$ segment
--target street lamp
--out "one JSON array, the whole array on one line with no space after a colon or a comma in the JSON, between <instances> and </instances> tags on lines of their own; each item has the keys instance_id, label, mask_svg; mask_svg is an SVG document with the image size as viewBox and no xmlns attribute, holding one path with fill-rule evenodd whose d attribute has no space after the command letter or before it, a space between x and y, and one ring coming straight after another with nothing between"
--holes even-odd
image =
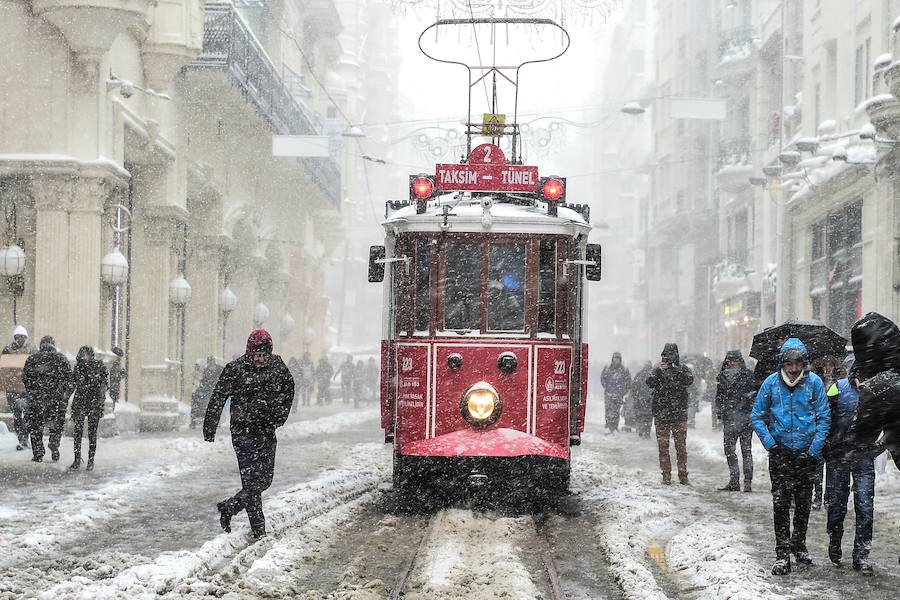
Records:
<instances>
[{"instance_id":1,"label":"street lamp","mask_svg":"<svg viewBox=\"0 0 900 600\"><path fill-rule=\"evenodd\" d=\"M268 319L270 315L270 311L266 304L260 303L256 305L254 312L254 320L257 327L258 327L265 323Z\"/></svg>"},{"instance_id":2,"label":"street lamp","mask_svg":"<svg viewBox=\"0 0 900 600\"><path fill-rule=\"evenodd\" d=\"M121 253L120 249L117 245L113 250L101 259L101 279L106 285L113 286L119 286L127 281L129 270L129 265L125 256Z\"/></svg>"},{"instance_id":3,"label":"street lamp","mask_svg":"<svg viewBox=\"0 0 900 600\"><path fill-rule=\"evenodd\" d=\"M281 328L281 332L283 336L288 336L295 326L295 321L290 313L285 313L282 319Z\"/></svg>"},{"instance_id":4,"label":"street lamp","mask_svg":"<svg viewBox=\"0 0 900 600\"><path fill-rule=\"evenodd\" d=\"M622 107L621 112L631 115L637 115L644 114L647 110L637 102L632 102L627 103Z\"/></svg>"},{"instance_id":5,"label":"street lamp","mask_svg":"<svg viewBox=\"0 0 900 600\"><path fill-rule=\"evenodd\" d=\"M175 306L182 307L188 303L192 295L192 291L191 287L182 274L179 274L179 276L172 280L169 285L169 299Z\"/></svg>"},{"instance_id":6,"label":"street lamp","mask_svg":"<svg viewBox=\"0 0 900 600\"><path fill-rule=\"evenodd\" d=\"M24 272L26 259L23 249L18 244L13 244L0 249L0 275L7 277L18 277Z\"/></svg>"}]
</instances>

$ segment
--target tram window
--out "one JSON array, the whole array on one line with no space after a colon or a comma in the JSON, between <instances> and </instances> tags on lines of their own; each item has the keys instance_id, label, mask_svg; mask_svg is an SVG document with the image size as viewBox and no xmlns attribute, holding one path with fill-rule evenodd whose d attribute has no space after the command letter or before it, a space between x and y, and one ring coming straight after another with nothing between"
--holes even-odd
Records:
<instances>
[{"instance_id":1,"label":"tram window","mask_svg":"<svg viewBox=\"0 0 900 600\"><path fill-rule=\"evenodd\" d=\"M464 242L447 242L445 251L444 312L444 329L455 330L467 329L471 330L480 328L481 314L481 272L482 260L480 243Z\"/></svg>"},{"instance_id":2,"label":"tram window","mask_svg":"<svg viewBox=\"0 0 900 600\"><path fill-rule=\"evenodd\" d=\"M556 313L555 306L556 278L556 243L552 240L542 240L540 244L539 267L539 295L538 318L538 332L554 334Z\"/></svg>"},{"instance_id":3,"label":"tram window","mask_svg":"<svg viewBox=\"0 0 900 600\"><path fill-rule=\"evenodd\" d=\"M521 243L509 244L489 244L488 303L488 329L494 331L524 331L525 313L525 244Z\"/></svg>"},{"instance_id":4,"label":"tram window","mask_svg":"<svg viewBox=\"0 0 900 600\"><path fill-rule=\"evenodd\" d=\"M415 332L430 331L430 280L432 249L429 239L419 239L416 243L415 268Z\"/></svg>"}]
</instances>

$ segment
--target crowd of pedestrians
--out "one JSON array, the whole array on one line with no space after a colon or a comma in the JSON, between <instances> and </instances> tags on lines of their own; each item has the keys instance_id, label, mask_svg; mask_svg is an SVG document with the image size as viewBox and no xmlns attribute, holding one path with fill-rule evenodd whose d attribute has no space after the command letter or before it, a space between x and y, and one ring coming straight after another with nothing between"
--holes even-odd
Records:
<instances>
[{"instance_id":1,"label":"crowd of pedestrians","mask_svg":"<svg viewBox=\"0 0 900 600\"><path fill-rule=\"evenodd\" d=\"M21 374L22 390L6 392L7 401L13 413L13 424L17 437L17 451L31 449L33 462L43 462L46 451L44 440L45 430L49 433L48 445L52 462L60 460L60 447L67 410L73 423L73 447L75 459L70 469L79 469L81 465L81 450L85 424L87 425L88 447L87 471L94 468L99 425L104 412L107 393L114 404L118 400L120 387L126 376L120 362L122 351L116 347L113 351L114 358L109 369L97 358L92 347L84 346L78 351L73 370L68 359L57 348L53 336L43 336L36 350L30 342L26 328L20 325L14 329L12 342L2 349L2 353L27 355Z\"/></svg>"},{"instance_id":2,"label":"crowd of pedestrians","mask_svg":"<svg viewBox=\"0 0 900 600\"><path fill-rule=\"evenodd\" d=\"M884 316L871 312L851 327L852 351L845 357L827 355L811 362L808 347L797 337L779 341L774 371L761 377L749 369L740 350L729 350L715 376L705 373L701 382L712 399L713 426L721 430L730 479L720 491L753 491L754 466L751 448L754 433L768 454L768 468L771 485L775 546L774 575L783 575L792 571L792 564L813 564L806 542L810 512L824 506L827 512L828 557L835 565L842 565L844 523L852 491L856 524L851 559L853 569L864 574L874 573L869 557L872 542L876 469L875 459L888 449L900 469L900 403L895 401L900 393L900 328ZM681 362L676 344L666 344L657 365L646 363L631 380L618 352L601 374L606 402L605 419L610 434L619 430L619 411L625 414L625 429L634 429L641 438L648 438L654 424L663 485L672 485L670 442L674 442L679 483L689 485L686 437L689 428L691 388L698 389L697 374Z\"/></svg>"}]
</instances>

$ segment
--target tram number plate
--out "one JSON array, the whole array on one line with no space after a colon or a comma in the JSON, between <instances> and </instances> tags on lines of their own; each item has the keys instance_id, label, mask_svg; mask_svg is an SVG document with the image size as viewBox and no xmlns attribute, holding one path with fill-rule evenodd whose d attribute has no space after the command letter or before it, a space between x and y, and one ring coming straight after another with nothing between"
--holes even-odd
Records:
<instances>
[{"instance_id":1,"label":"tram number plate","mask_svg":"<svg viewBox=\"0 0 900 600\"><path fill-rule=\"evenodd\" d=\"M501 164L463 164L436 164L436 175L435 180L437 189L447 191L487 191L510 192L536 192L538 188L538 168L534 166Z\"/></svg>"}]
</instances>

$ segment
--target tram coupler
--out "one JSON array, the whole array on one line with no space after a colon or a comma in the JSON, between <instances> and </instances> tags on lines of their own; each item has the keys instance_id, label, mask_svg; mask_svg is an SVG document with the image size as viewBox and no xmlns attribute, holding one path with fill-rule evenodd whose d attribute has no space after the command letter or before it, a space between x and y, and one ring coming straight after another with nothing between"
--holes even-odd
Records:
<instances>
[{"instance_id":1,"label":"tram coupler","mask_svg":"<svg viewBox=\"0 0 900 600\"><path fill-rule=\"evenodd\" d=\"M488 482L488 476L483 474L475 473L471 473L468 477L468 482L471 487L479 488L485 486Z\"/></svg>"}]
</instances>

